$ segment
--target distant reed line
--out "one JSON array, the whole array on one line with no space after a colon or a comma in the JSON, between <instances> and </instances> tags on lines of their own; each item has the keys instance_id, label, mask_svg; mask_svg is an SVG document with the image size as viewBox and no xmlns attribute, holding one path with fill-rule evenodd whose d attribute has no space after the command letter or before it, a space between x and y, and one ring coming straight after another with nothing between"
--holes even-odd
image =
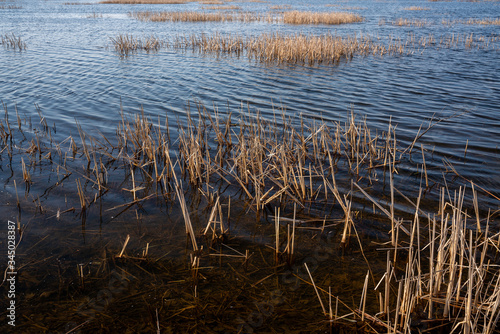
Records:
<instances>
[{"instance_id":1,"label":"distant reed line","mask_svg":"<svg viewBox=\"0 0 500 334\"><path fill-rule=\"evenodd\" d=\"M0 9L20 9L24 8L22 6L12 5L0 5Z\"/></svg>"},{"instance_id":2,"label":"distant reed line","mask_svg":"<svg viewBox=\"0 0 500 334\"><path fill-rule=\"evenodd\" d=\"M100 3L105 4L183 4L191 2L195 2L197 1L189 0L103 0L105 1L100 1Z\"/></svg>"},{"instance_id":3,"label":"distant reed line","mask_svg":"<svg viewBox=\"0 0 500 334\"><path fill-rule=\"evenodd\" d=\"M440 23L427 20L418 19L398 18L396 20L387 22L383 19L379 20L379 25L383 25L388 24L396 26L402 26L423 27L428 26ZM458 20L442 20L441 24L448 26L459 24L468 25L500 25L500 18L492 19L493 18L478 19L474 19L470 19Z\"/></svg>"},{"instance_id":4,"label":"distant reed line","mask_svg":"<svg viewBox=\"0 0 500 334\"><path fill-rule=\"evenodd\" d=\"M200 53L227 54L239 56L245 54L248 58L264 62L291 63L316 64L322 63L329 64L334 64L343 59L349 60L356 55L366 55L403 54L408 52L406 44L399 40L391 41L387 46L373 42L370 38L353 36L342 37L329 34L318 36L298 34L293 35L275 34L262 34L256 37L245 37L237 35L225 35L217 33L211 35L184 35L177 36L170 41L162 41L154 35L143 39L134 37L130 35L120 35L111 39L116 51L123 55L127 55L137 50L156 51L162 47L190 50Z\"/></svg>"},{"instance_id":5,"label":"distant reed line","mask_svg":"<svg viewBox=\"0 0 500 334\"><path fill-rule=\"evenodd\" d=\"M416 11L429 10L431 9L429 8L417 6L412 6L404 8L404 10Z\"/></svg>"},{"instance_id":6,"label":"distant reed line","mask_svg":"<svg viewBox=\"0 0 500 334\"><path fill-rule=\"evenodd\" d=\"M202 54L245 56L251 59L263 62L298 64L335 64L342 60L349 60L358 55L362 56L375 55L379 56L388 55L407 55L417 52L421 52L429 47L444 48L448 47L481 48L491 48L500 39L493 37L476 36L472 34L452 35L436 38L431 34L417 38L411 33L404 39L389 37L385 42L375 41L365 36L348 36L344 37L327 34L318 36L299 34L292 35L265 33L255 37L246 37L238 35L214 33L210 35L203 34L179 35L169 40L163 40L156 36L152 36L140 38L129 35L119 35L111 39L114 49L120 54L125 56L138 51L154 52L164 48L190 50Z\"/></svg>"},{"instance_id":7,"label":"distant reed line","mask_svg":"<svg viewBox=\"0 0 500 334\"><path fill-rule=\"evenodd\" d=\"M281 13L274 13L228 12L215 12L181 11L162 11L156 12L146 11L129 13L129 15L141 21L160 22L170 21L171 22L205 22L209 21L230 22L259 22L297 24L322 24L333 25L360 22L364 19L356 14L341 12L317 12L289 11Z\"/></svg>"},{"instance_id":8,"label":"distant reed line","mask_svg":"<svg viewBox=\"0 0 500 334\"><path fill-rule=\"evenodd\" d=\"M468 25L500 25L500 18L495 18L475 19L469 18L471 19L463 20L442 20L442 24L447 25L463 24Z\"/></svg>"}]
</instances>

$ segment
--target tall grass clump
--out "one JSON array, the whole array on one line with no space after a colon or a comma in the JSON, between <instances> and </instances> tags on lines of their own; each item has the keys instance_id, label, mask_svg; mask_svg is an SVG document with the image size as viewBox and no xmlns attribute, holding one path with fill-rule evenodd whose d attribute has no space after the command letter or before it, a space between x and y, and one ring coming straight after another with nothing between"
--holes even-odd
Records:
<instances>
[{"instance_id":1,"label":"tall grass clump","mask_svg":"<svg viewBox=\"0 0 500 334\"><path fill-rule=\"evenodd\" d=\"M359 22L363 21L363 18L357 15L351 13L335 12L316 12L291 11L283 13L283 22L289 24L322 24L333 25Z\"/></svg>"},{"instance_id":2,"label":"tall grass clump","mask_svg":"<svg viewBox=\"0 0 500 334\"><path fill-rule=\"evenodd\" d=\"M20 38L22 37L17 36L13 33L9 34L6 34L2 36L1 37L0 44L7 48L16 49L20 51L25 50L26 50L27 46L25 42Z\"/></svg>"},{"instance_id":3,"label":"tall grass clump","mask_svg":"<svg viewBox=\"0 0 500 334\"><path fill-rule=\"evenodd\" d=\"M471 25L500 25L500 18L495 18L497 19L470 19L466 21L466 24Z\"/></svg>"},{"instance_id":4,"label":"tall grass clump","mask_svg":"<svg viewBox=\"0 0 500 334\"><path fill-rule=\"evenodd\" d=\"M184 4L189 2L193 2L195 0L105 0L100 2L100 3L105 4Z\"/></svg>"},{"instance_id":5,"label":"tall grass clump","mask_svg":"<svg viewBox=\"0 0 500 334\"><path fill-rule=\"evenodd\" d=\"M392 22L393 25L398 26L406 26L419 27L423 27L430 24L426 20L412 19L412 20L404 18L399 18L395 20L397 21Z\"/></svg>"},{"instance_id":6,"label":"tall grass clump","mask_svg":"<svg viewBox=\"0 0 500 334\"><path fill-rule=\"evenodd\" d=\"M214 12L181 11L175 12L170 11L154 12L145 11L129 13L129 15L139 20L145 21L162 22L166 21L175 22L201 22L208 21L231 22L263 22L274 23L281 22L289 24L323 24L332 25L359 22L363 21L363 18L357 15L349 13L334 12L322 13L291 11L280 13L262 13L244 12L240 13L228 12ZM232 7L226 7L224 9L234 8Z\"/></svg>"},{"instance_id":7,"label":"tall grass clump","mask_svg":"<svg viewBox=\"0 0 500 334\"><path fill-rule=\"evenodd\" d=\"M115 37L110 38L115 50L122 55L127 55L136 51L141 50L148 52L154 51L158 51L164 44L159 38L155 36L151 36L142 38L138 38L131 35L124 34L120 34Z\"/></svg>"},{"instance_id":8,"label":"tall grass clump","mask_svg":"<svg viewBox=\"0 0 500 334\"><path fill-rule=\"evenodd\" d=\"M230 22L234 21L239 22L251 22L263 20L263 17L253 13L246 13L208 12L187 11L173 12L169 11L157 12L143 11L145 12L135 12L129 13L129 15L141 21L162 22Z\"/></svg>"},{"instance_id":9,"label":"tall grass clump","mask_svg":"<svg viewBox=\"0 0 500 334\"><path fill-rule=\"evenodd\" d=\"M263 62L268 62L298 64L334 64L343 59L349 60L356 55L366 55L403 54L407 52L405 44L400 41L390 41L387 46L375 43L371 39L366 37L350 36L344 37L327 34L318 36L301 34L289 35L277 33L273 34L264 34L254 37L245 37L234 35L223 35L218 33L211 35L205 35L177 36L170 46L176 48L190 49L202 53L225 53L239 55L246 54L249 59L253 59Z\"/></svg>"},{"instance_id":10,"label":"tall grass clump","mask_svg":"<svg viewBox=\"0 0 500 334\"><path fill-rule=\"evenodd\" d=\"M417 6L411 6L409 7L405 7L404 10L417 11L430 10L429 8Z\"/></svg>"}]
</instances>

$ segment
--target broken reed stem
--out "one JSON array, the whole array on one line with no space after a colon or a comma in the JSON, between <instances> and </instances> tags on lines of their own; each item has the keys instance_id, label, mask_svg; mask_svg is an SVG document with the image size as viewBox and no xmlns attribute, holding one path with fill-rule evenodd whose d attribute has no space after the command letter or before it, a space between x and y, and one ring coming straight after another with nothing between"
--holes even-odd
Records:
<instances>
[{"instance_id":1,"label":"broken reed stem","mask_svg":"<svg viewBox=\"0 0 500 334\"><path fill-rule=\"evenodd\" d=\"M311 274L307 265L307 263L304 263L304 265L307 271L312 283L316 293L321 306L323 311L323 315L327 315L327 313L323 304L321 297L313 279Z\"/></svg>"},{"instance_id":2,"label":"broken reed stem","mask_svg":"<svg viewBox=\"0 0 500 334\"><path fill-rule=\"evenodd\" d=\"M128 243L130 239L130 235L127 235L127 236L121 251L119 255L118 254L118 258L121 258L122 257L127 245L128 245Z\"/></svg>"}]
</instances>

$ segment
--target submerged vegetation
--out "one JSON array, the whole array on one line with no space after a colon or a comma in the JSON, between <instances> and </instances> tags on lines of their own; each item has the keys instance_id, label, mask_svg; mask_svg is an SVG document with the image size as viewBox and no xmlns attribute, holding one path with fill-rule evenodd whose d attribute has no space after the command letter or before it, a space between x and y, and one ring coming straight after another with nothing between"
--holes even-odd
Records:
<instances>
[{"instance_id":1,"label":"submerged vegetation","mask_svg":"<svg viewBox=\"0 0 500 334\"><path fill-rule=\"evenodd\" d=\"M137 304L135 310L156 315L145 323L157 330L187 330L185 319L195 315L211 320L195 324L198 331L219 326L231 331L260 327L268 317L292 316L286 312L289 303L306 302L311 312L303 313L308 320L315 319L314 330L324 330L358 324L364 332L387 331L394 333L444 328L465 333L494 333L500 313L500 278L498 252L500 233L494 228L496 215L486 213L479 201L481 188L473 183L457 185L454 189L449 181L436 193L437 206L434 212L429 187L415 191L405 186L404 165L412 154L421 154L420 176L426 183L438 181L429 179L425 165L425 151L417 142L434 124L418 133L410 147L401 147L397 140L396 125L389 123L386 132L374 132L352 113L344 123L288 117L283 110L276 110L273 117L264 118L258 111L210 111L197 104L197 115L188 114L187 122L172 128L168 118L154 122L142 113L122 118L114 138L93 136L79 128L79 138L69 137L59 144L52 140L52 128L40 112L40 128L35 131L25 129L27 121L5 110L5 118L0 125L0 136L4 157L14 169L10 180L16 193L24 185L25 197L15 196L19 213L27 213L34 204L39 216L61 219L76 212L84 230L89 218L110 222L130 212L140 223L143 210L156 206L174 209L181 213L188 242L184 265L162 259L161 238L141 238L142 246L137 245L137 236L128 234L121 245L115 242L108 243L102 258L86 258L87 264L80 264L73 280L79 288L58 294L70 308L78 309L75 327L82 326L87 332L100 326L115 326L96 303L82 300L82 294L115 271L122 272L124 289L135 286L132 296L123 298L116 289L111 290L109 303L116 299ZM349 277L352 301L333 280L331 269L323 261L343 261L345 252L365 272L355 285ZM264 236L263 248L245 244L234 227L243 216L252 216ZM44 205L50 193L59 192L66 194L66 209ZM248 303L258 305L263 320L258 324L240 317L248 311ZM29 240L30 228L19 219L17 233ZM360 234L362 225L364 231L379 231L377 242ZM224 290L232 294L242 289L252 296L251 302L238 293L230 299ZM69 280L70 271L59 262L61 279ZM320 257L309 251L326 241ZM54 330L59 326L41 321L37 324ZM243 203L246 208L243 215L236 214ZM141 302L133 296L151 296ZM379 191L387 193L387 200L382 200ZM169 243L169 253L177 247Z\"/></svg>"}]
</instances>

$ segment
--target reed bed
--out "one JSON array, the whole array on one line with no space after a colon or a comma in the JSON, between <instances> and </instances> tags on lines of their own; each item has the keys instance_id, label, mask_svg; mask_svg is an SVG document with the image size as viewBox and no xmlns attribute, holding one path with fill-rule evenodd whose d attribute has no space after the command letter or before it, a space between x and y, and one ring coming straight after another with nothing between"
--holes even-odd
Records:
<instances>
[{"instance_id":1,"label":"reed bed","mask_svg":"<svg viewBox=\"0 0 500 334\"><path fill-rule=\"evenodd\" d=\"M238 13L231 13L223 12L211 13L192 11L185 11L173 12L169 11L157 12L149 12L135 12L128 14L139 20L157 22L204 22L208 21L229 22L269 22L267 23L282 22L288 24L326 24L330 25L343 24L356 22L360 22L364 19L356 14L336 12L320 13L293 11L287 11L279 14L263 13L259 14L250 12Z\"/></svg>"},{"instance_id":2,"label":"reed bed","mask_svg":"<svg viewBox=\"0 0 500 334\"><path fill-rule=\"evenodd\" d=\"M319 36L303 35L263 34L257 37L245 38L240 36L215 34L210 36L203 35L179 36L168 46L177 48L190 49L202 53L224 53L240 55L245 52L248 58L264 62L313 64L335 64L342 60L350 60L356 55L366 55L403 54L407 52L405 44L400 41L392 41L386 46L375 43L369 38L352 36L347 38L328 34Z\"/></svg>"},{"instance_id":3,"label":"reed bed","mask_svg":"<svg viewBox=\"0 0 500 334\"><path fill-rule=\"evenodd\" d=\"M417 6L412 6L403 8L405 10L415 11L419 11L430 10L430 8Z\"/></svg>"},{"instance_id":4,"label":"reed bed","mask_svg":"<svg viewBox=\"0 0 500 334\"><path fill-rule=\"evenodd\" d=\"M208 6L204 7L204 9L211 10L239 10L242 8L236 5L217 5L215 6Z\"/></svg>"},{"instance_id":5,"label":"reed bed","mask_svg":"<svg viewBox=\"0 0 500 334\"><path fill-rule=\"evenodd\" d=\"M83 227L85 212L103 206L115 216L155 198L165 205L178 205L184 218L187 240L191 244L189 268L196 295L198 277L203 270L202 261L209 257L224 255L213 251L217 245L230 249L234 254L223 254L248 264L249 254L224 244L224 236L228 233L230 209L223 213L222 198L214 189L230 189L232 196L243 199L257 216L270 208L274 209L271 247L275 255L274 276L286 261L290 266L301 255L296 253L300 222L296 213L320 206L328 212L337 212L341 217L334 226L310 227L308 239L320 238L324 231L336 231L341 249L353 248L350 239L358 240L359 252L363 253L356 226L360 223L355 214L354 204L377 208L389 237L378 245L386 260L384 270L376 272L369 269L360 288L360 304L344 315L333 311L332 300L340 300L325 286L326 282L304 262L312 296L318 300L318 321L356 323L390 333L410 333L418 329L430 331L441 328L466 333L491 333L495 331L500 315L500 276L498 258L500 236L492 215L479 210L477 187L439 190L439 205L434 213L423 206L422 190L411 200L406 197L413 214L397 213L394 195L398 192L396 178L401 161L408 161L419 135L410 147L402 147L397 140L396 125L389 123L385 132L375 132L352 112L342 123L291 117L282 109L265 118L257 111L241 109L233 113L207 109L198 103L193 114L188 109L185 121L177 125L176 137L171 136L168 118L154 122L142 113L123 118L116 129L116 138L97 138L78 127L79 140L70 136L58 144L51 139L52 129L40 113L37 131L25 131L17 111L15 121L11 121L5 105L5 119L0 121L0 142L5 159L22 168L13 169L12 179L21 179L27 184L26 195L36 191L38 180L29 172L47 165L57 182L43 193L73 187L81 214ZM195 225L183 182L195 192L204 196L209 214L202 230ZM371 188L388 177L387 202L374 197ZM109 208L103 198L110 193L130 201ZM116 250L117 259L133 259L124 253L132 238L128 235L122 247ZM473 203L471 211L465 206L467 193L472 193ZM33 200L38 210L43 211L39 195ZM422 146L422 175L425 170L424 150ZM204 237L209 239L209 247L201 247ZM83 286L85 278L80 267L79 280ZM139 261L146 259L149 243Z\"/></svg>"},{"instance_id":6,"label":"reed bed","mask_svg":"<svg viewBox=\"0 0 500 334\"><path fill-rule=\"evenodd\" d=\"M270 4L269 9L274 10L288 10L292 8L292 6L288 4L284 4L286 5L271 5Z\"/></svg>"},{"instance_id":7,"label":"reed bed","mask_svg":"<svg viewBox=\"0 0 500 334\"><path fill-rule=\"evenodd\" d=\"M494 46L499 39L495 37L476 36L472 34L436 37L430 34L417 39L414 34L409 34L406 39L388 37L386 41L374 41L369 38L353 36L341 37L328 34L319 36L307 35L262 34L255 37L245 37L237 35L215 33L210 35L203 34L199 35L195 34L188 36L177 36L169 41L160 39L154 36L140 38L129 35L119 35L111 40L116 51L121 55L126 56L140 50L151 51L157 51L163 47L188 50L204 54L245 56L251 60L255 60L266 63L280 63L313 65L320 64L336 64L341 61L347 61L356 56L408 55L417 52L423 52L426 48L433 47L441 48L462 47L467 49L476 48L489 48Z\"/></svg>"},{"instance_id":8,"label":"reed bed","mask_svg":"<svg viewBox=\"0 0 500 334\"><path fill-rule=\"evenodd\" d=\"M422 27L430 25L430 24L427 20L411 19L401 18L399 18L390 24L397 26L405 26L418 27Z\"/></svg>"},{"instance_id":9,"label":"reed bed","mask_svg":"<svg viewBox=\"0 0 500 334\"><path fill-rule=\"evenodd\" d=\"M224 1L216 0L204 0L200 1L201 4L208 5L223 5L224 3Z\"/></svg>"},{"instance_id":10,"label":"reed bed","mask_svg":"<svg viewBox=\"0 0 500 334\"><path fill-rule=\"evenodd\" d=\"M181 12L149 12L135 12L129 13L129 15L141 21L160 22L167 22L165 21L174 22L250 22L261 21L267 19L271 19L266 16L258 15L254 13L236 13L218 12L214 13L210 12L185 11Z\"/></svg>"},{"instance_id":11,"label":"reed bed","mask_svg":"<svg viewBox=\"0 0 500 334\"><path fill-rule=\"evenodd\" d=\"M440 22L444 25L448 26L452 26L457 24L470 25L500 25L500 18L492 19L488 18L486 19L477 19L457 20L443 20Z\"/></svg>"},{"instance_id":12,"label":"reed bed","mask_svg":"<svg viewBox=\"0 0 500 334\"><path fill-rule=\"evenodd\" d=\"M266 62L291 63L301 63L314 64L321 63L334 64L338 62L342 59L351 59L356 54L369 54L374 50L373 43L367 38L347 37L345 38L331 35L315 36L297 35L289 36L274 34L267 34L250 41L247 44L250 57Z\"/></svg>"},{"instance_id":13,"label":"reed bed","mask_svg":"<svg viewBox=\"0 0 500 334\"><path fill-rule=\"evenodd\" d=\"M104 1L100 1L100 3L105 4L185 4L190 2L194 2L196 0L102 0Z\"/></svg>"},{"instance_id":14,"label":"reed bed","mask_svg":"<svg viewBox=\"0 0 500 334\"><path fill-rule=\"evenodd\" d=\"M500 18L495 18L497 19L470 19L466 21L466 24L471 25L500 25Z\"/></svg>"},{"instance_id":15,"label":"reed bed","mask_svg":"<svg viewBox=\"0 0 500 334\"><path fill-rule=\"evenodd\" d=\"M333 12L320 12L322 13L314 12L289 11L283 14L283 22L289 24L321 24L334 25L341 24L362 22L363 18L357 15L351 13Z\"/></svg>"},{"instance_id":16,"label":"reed bed","mask_svg":"<svg viewBox=\"0 0 500 334\"><path fill-rule=\"evenodd\" d=\"M125 35L120 34L114 38L110 38L115 50L122 55L127 55L131 53L136 51L141 50L148 52L157 51L162 48L164 43L156 36L151 36L143 38L137 38L130 35L125 34Z\"/></svg>"},{"instance_id":17,"label":"reed bed","mask_svg":"<svg viewBox=\"0 0 500 334\"><path fill-rule=\"evenodd\" d=\"M14 5L0 5L0 9L20 9L24 8L22 6Z\"/></svg>"},{"instance_id":18,"label":"reed bed","mask_svg":"<svg viewBox=\"0 0 500 334\"><path fill-rule=\"evenodd\" d=\"M1 37L0 42L4 47L14 49L21 51L27 49L27 44L20 38L22 37L17 36L13 33L9 34L6 34L2 36Z\"/></svg>"}]
</instances>

